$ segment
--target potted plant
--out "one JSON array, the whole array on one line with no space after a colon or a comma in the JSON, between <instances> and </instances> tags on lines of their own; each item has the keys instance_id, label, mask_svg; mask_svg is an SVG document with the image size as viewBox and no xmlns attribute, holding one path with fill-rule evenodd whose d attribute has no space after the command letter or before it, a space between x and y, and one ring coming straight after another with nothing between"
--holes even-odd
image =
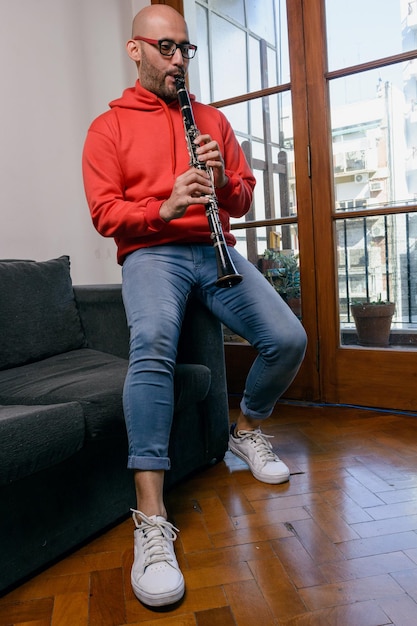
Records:
<instances>
[{"instance_id":1,"label":"potted plant","mask_svg":"<svg viewBox=\"0 0 417 626\"><path fill-rule=\"evenodd\" d=\"M389 341L392 319L395 309L395 303L382 300L380 296L379 299L375 301L355 302L351 304L351 311L354 319L357 332L359 345L373 347L385 347L389 346Z\"/></svg>"},{"instance_id":2,"label":"potted plant","mask_svg":"<svg viewBox=\"0 0 417 626\"><path fill-rule=\"evenodd\" d=\"M301 317L301 298L300 275L298 256L291 251L278 251L266 249L260 264L260 268L262 272L276 290L299 318Z\"/></svg>"}]
</instances>

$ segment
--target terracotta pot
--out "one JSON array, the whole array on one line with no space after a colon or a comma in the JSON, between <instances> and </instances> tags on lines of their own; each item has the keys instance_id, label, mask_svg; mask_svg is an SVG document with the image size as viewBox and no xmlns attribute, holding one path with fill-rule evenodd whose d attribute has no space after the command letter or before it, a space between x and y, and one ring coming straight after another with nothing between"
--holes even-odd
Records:
<instances>
[{"instance_id":1,"label":"terracotta pot","mask_svg":"<svg viewBox=\"0 0 417 626\"><path fill-rule=\"evenodd\" d=\"M389 341L392 318L395 310L395 303L387 302L385 303L378 303L374 304L368 303L357 304L351 305L351 310L355 323L357 331L359 344L363 346L385 347L389 346Z\"/></svg>"}]
</instances>

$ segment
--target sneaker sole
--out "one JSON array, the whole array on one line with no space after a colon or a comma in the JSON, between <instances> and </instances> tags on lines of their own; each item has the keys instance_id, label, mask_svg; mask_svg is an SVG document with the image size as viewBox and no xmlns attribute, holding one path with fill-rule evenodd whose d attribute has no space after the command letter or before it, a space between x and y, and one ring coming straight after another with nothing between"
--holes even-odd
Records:
<instances>
[{"instance_id":1,"label":"sneaker sole","mask_svg":"<svg viewBox=\"0 0 417 626\"><path fill-rule=\"evenodd\" d=\"M164 606L168 605L173 604L181 600L185 592L185 586L183 580L180 585L175 589L165 593L157 594L159 595L148 594L134 587L132 581L132 588L135 595L138 600L145 604L149 606Z\"/></svg>"},{"instance_id":2,"label":"sneaker sole","mask_svg":"<svg viewBox=\"0 0 417 626\"><path fill-rule=\"evenodd\" d=\"M251 468L249 463L247 457L238 450L233 447L233 444L229 443L229 450L241 459L248 465L249 469L255 478L261 482L269 484L281 484L288 481L290 477L290 473L282 474L279 476L274 476L264 475Z\"/></svg>"}]
</instances>

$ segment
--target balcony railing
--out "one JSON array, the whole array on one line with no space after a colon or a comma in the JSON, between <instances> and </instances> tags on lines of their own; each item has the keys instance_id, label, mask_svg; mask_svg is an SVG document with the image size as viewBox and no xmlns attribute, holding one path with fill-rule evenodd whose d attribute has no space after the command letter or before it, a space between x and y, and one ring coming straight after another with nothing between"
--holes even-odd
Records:
<instances>
[{"instance_id":1,"label":"balcony railing","mask_svg":"<svg viewBox=\"0 0 417 626\"><path fill-rule=\"evenodd\" d=\"M395 302L396 308L393 324L393 332L396 337L395 343L407 345L417 340L417 213L405 213L392 215L366 216L343 219L337 221L338 278L340 323L342 331L343 343L349 343L349 330L354 323L349 306L354 302L386 300Z\"/></svg>"}]
</instances>

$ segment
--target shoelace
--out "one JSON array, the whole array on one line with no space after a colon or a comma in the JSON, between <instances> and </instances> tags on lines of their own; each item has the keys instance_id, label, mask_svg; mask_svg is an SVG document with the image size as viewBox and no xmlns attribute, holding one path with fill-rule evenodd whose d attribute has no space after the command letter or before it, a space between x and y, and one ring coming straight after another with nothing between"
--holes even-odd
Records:
<instances>
[{"instance_id":1,"label":"shoelace","mask_svg":"<svg viewBox=\"0 0 417 626\"><path fill-rule=\"evenodd\" d=\"M279 461L278 457L272 450L272 444L266 439L271 439L275 436L262 433L260 429L255 429L257 430L249 431L241 430L236 433L242 439L250 439L257 453L260 457L265 463L269 461Z\"/></svg>"},{"instance_id":2,"label":"shoelace","mask_svg":"<svg viewBox=\"0 0 417 626\"><path fill-rule=\"evenodd\" d=\"M163 561L172 561L172 556L166 549L165 542L170 541L172 542L176 540L179 529L166 520L161 521L151 519L139 511L132 509L133 518L136 528L141 530L143 538L143 546L145 554L144 568L152 564ZM138 523L136 515L141 518L142 523Z\"/></svg>"}]
</instances>

